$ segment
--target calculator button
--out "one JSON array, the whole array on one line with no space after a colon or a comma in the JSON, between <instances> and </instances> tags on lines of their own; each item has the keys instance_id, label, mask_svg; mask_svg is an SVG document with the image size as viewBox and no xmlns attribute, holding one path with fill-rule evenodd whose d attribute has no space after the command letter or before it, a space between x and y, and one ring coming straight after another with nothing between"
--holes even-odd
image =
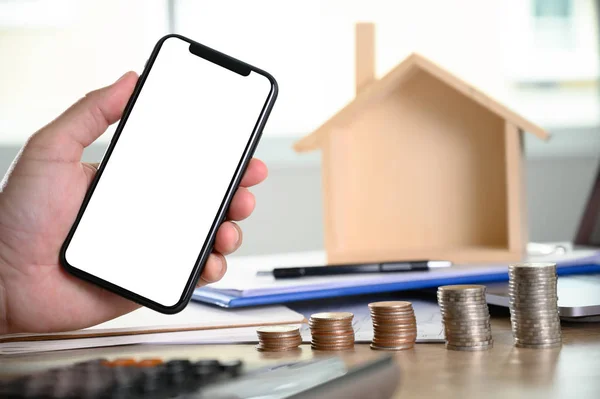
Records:
<instances>
[{"instance_id":1,"label":"calculator button","mask_svg":"<svg viewBox=\"0 0 600 399\"><path fill-rule=\"evenodd\" d=\"M218 360L201 360L193 363L193 368L195 377L200 379L206 381L212 378L221 372L221 366Z\"/></svg>"},{"instance_id":2,"label":"calculator button","mask_svg":"<svg viewBox=\"0 0 600 399\"><path fill-rule=\"evenodd\" d=\"M152 358L150 359L144 359L138 362L137 365L139 367L153 367L164 363L162 359L158 358Z\"/></svg>"},{"instance_id":3,"label":"calculator button","mask_svg":"<svg viewBox=\"0 0 600 399\"><path fill-rule=\"evenodd\" d=\"M111 367L116 367L123 366L127 367L136 365L137 362L132 358L119 358L112 361L105 363L106 366Z\"/></svg>"},{"instance_id":4,"label":"calculator button","mask_svg":"<svg viewBox=\"0 0 600 399\"><path fill-rule=\"evenodd\" d=\"M189 360L185 359L186 360L172 360L165 363L167 370L172 371L179 371L188 370L191 365L191 363Z\"/></svg>"},{"instance_id":5,"label":"calculator button","mask_svg":"<svg viewBox=\"0 0 600 399\"><path fill-rule=\"evenodd\" d=\"M221 368L232 376L236 376L240 374L242 369L242 362L239 360L231 360L233 361L228 361L220 362Z\"/></svg>"},{"instance_id":6,"label":"calculator button","mask_svg":"<svg viewBox=\"0 0 600 399\"><path fill-rule=\"evenodd\" d=\"M178 385L182 385L191 375L192 369L190 360L171 360L165 364L168 380L171 384Z\"/></svg>"},{"instance_id":7,"label":"calculator button","mask_svg":"<svg viewBox=\"0 0 600 399\"><path fill-rule=\"evenodd\" d=\"M164 384L161 377L162 377L160 370L150 369L146 369L148 370L143 370L140 378L138 387L138 391L143 394L147 394L159 391Z\"/></svg>"},{"instance_id":8,"label":"calculator button","mask_svg":"<svg viewBox=\"0 0 600 399\"><path fill-rule=\"evenodd\" d=\"M218 360L214 359L204 359L195 362L194 365L197 369L198 367L203 368L211 368L217 370L220 368L220 363Z\"/></svg>"}]
</instances>

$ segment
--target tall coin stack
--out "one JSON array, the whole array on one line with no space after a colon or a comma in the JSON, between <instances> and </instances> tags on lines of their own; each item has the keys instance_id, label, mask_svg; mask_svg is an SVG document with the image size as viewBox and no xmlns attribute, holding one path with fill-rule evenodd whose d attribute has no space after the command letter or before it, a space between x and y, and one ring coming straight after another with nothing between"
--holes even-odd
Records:
<instances>
[{"instance_id":1,"label":"tall coin stack","mask_svg":"<svg viewBox=\"0 0 600 399\"><path fill-rule=\"evenodd\" d=\"M257 348L259 351L272 352L281 352L296 349L303 342L298 327L290 326L265 326L257 329L257 333L259 341Z\"/></svg>"},{"instance_id":2,"label":"tall coin stack","mask_svg":"<svg viewBox=\"0 0 600 399\"><path fill-rule=\"evenodd\" d=\"M509 290L511 321L514 340L517 347L532 348L547 348L558 347L562 345L562 338L558 304L556 263L522 263L509 265Z\"/></svg>"},{"instance_id":3,"label":"tall coin stack","mask_svg":"<svg viewBox=\"0 0 600 399\"><path fill-rule=\"evenodd\" d=\"M371 348L379 350L397 350L410 349L414 347L416 341L417 333L416 319L411 302L401 301L384 301L371 303L369 305L374 333Z\"/></svg>"},{"instance_id":4,"label":"tall coin stack","mask_svg":"<svg viewBox=\"0 0 600 399\"><path fill-rule=\"evenodd\" d=\"M316 350L324 350L328 351L353 349L355 340L354 331L352 324L353 318L353 314L348 312L325 312L312 315L309 321L309 325L311 332L311 347Z\"/></svg>"},{"instance_id":5,"label":"tall coin stack","mask_svg":"<svg viewBox=\"0 0 600 399\"><path fill-rule=\"evenodd\" d=\"M485 285L450 285L438 287L438 299L445 331L446 348L451 350L468 351L476 351L487 350L493 346L489 311L485 296Z\"/></svg>"}]
</instances>

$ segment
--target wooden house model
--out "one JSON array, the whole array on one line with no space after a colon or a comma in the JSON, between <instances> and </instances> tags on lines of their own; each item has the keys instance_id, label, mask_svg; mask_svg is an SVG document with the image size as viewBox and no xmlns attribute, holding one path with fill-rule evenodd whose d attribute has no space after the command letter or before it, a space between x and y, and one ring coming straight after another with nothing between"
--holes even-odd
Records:
<instances>
[{"instance_id":1,"label":"wooden house model","mask_svg":"<svg viewBox=\"0 0 600 399\"><path fill-rule=\"evenodd\" d=\"M389 261L415 259L440 259L458 262L504 262L522 259L526 248L527 236L523 149L523 133L527 132L543 139L550 137L547 132L419 54L412 54L379 80L374 77L374 25L365 23L356 25L356 98L317 129L294 144L297 153L321 149L325 249L329 263Z\"/></svg>"}]
</instances>

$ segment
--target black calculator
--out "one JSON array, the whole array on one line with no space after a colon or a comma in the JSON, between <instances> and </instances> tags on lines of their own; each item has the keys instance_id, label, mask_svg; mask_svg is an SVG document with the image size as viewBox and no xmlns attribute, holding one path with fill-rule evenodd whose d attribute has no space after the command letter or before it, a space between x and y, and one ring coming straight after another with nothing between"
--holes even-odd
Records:
<instances>
[{"instance_id":1,"label":"black calculator","mask_svg":"<svg viewBox=\"0 0 600 399\"><path fill-rule=\"evenodd\" d=\"M131 358L95 359L16 377L0 383L0 398L42 398L46 399L71 398L132 398L195 398L199 399L304 398L390 398L397 387L399 372L391 356L384 356L349 366L341 357L333 356L307 360L281 362L258 368L247 368L242 360L199 359L201 360L147 358L138 360Z\"/></svg>"}]
</instances>

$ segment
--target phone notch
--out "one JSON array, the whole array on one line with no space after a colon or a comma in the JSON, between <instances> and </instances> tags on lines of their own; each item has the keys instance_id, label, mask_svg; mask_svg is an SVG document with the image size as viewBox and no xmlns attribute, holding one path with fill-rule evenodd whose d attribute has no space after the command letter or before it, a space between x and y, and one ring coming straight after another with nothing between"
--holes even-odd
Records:
<instances>
[{"instance_id":1,"label":"phone notch","mask_svg":"<svg viewBox=\"0 0 600 399\"><path fill-rule=\"evenodd\" d=\"M251 67L222 53L197 43L192 43L189 47L190 53L205 59L242 76L248 76L251 72Z\"/></svg>"}]
</instances>

